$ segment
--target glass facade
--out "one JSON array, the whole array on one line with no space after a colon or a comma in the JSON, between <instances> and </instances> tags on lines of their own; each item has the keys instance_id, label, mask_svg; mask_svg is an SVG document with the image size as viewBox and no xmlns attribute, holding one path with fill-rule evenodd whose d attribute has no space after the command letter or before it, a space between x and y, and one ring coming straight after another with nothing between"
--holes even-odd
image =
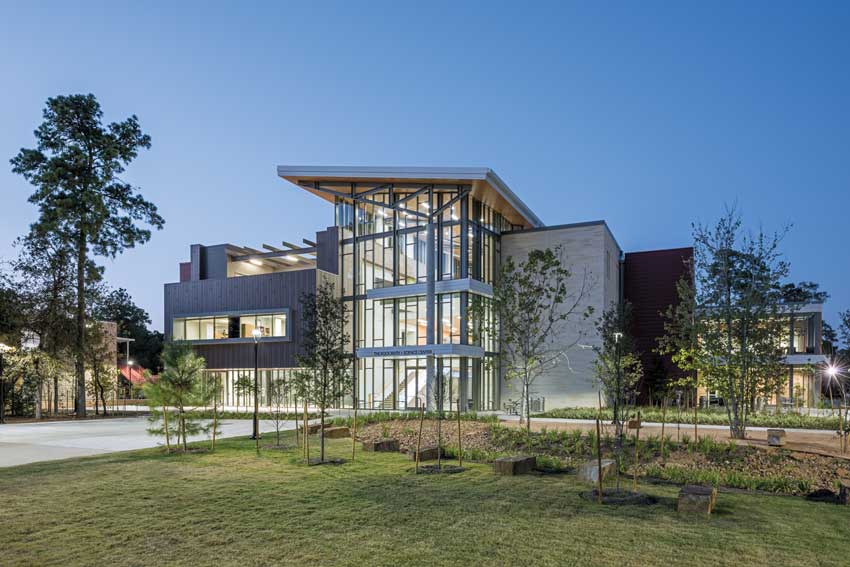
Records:
<instances>
[{"instance_id":1,"label":"glass facade","mask_svg":"<svg viewBox=\"0 0 850 567\"><path fill-rule=\"evenodd\" d=\"M216 402L220 406L226 406L249 410L253 410L254 398L254 369L208 370L204 371L204 380L209 387L217 388ZM298 368L286 368L284 369L258 369L258 381L259 403L261 411L267 410L274 403L271 393L272 385L279 384L283 389L283 398L281 406L295 412L297 408L296 400L291 387L293 377Z\"/></svg>"},{"instance_id":2,"label":"glass facade","mask_svg":"<svg viewBox=\"0 0 850 567\"><path fill-rule=\"evenodd\" d=\"M176 318L172 319L172 340L179 341L209 340L243 338L252 338L254 329L259 329L262 337L287 337L287 313L265 313L263 314L235 315L208 317Z\"/></svg>"},{"instance_id":3,"label":"glass facade","mask_svg":"<svg viewBox=\"0 0 850 567\"><path fill-rule=\"evenodd\" d=\"M471 278L491 285L497 275L501 233L513 228L495 209L470 196L470 185L379 184L323 182L317 184L319 188L353 196L336 198L335 219L340 231L340 269L343 299L348 303L352 349L416 346L426 346L428 337L427 300L421 286L406 296L381 299L369 297L370 290L427 283L428 252L434 255L434 282ZM492 411L498 407L498 369L494 355L498 348L495 338L468 324L467 312L472 302L483 302L486 310L489 298L464 291L436 294L433 323L435 344L472 345L484 347L484 357L445 356L435 359L436 395L442 383L444 407ZM360 357L356 365L359 407L373 409L412 409L426 404L426 358ZM427 229L429 219L434 225L434 248L429 252Z\"/></svg>"}]
</instances>

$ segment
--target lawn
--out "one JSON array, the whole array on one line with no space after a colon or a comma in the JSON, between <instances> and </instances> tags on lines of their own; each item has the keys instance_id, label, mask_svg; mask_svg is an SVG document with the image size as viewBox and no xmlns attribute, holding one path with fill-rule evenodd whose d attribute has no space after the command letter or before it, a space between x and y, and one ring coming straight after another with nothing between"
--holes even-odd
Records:
<instances>
[{"instance_id":1,"label":"lawn","mask_svg":"<svg viewBox=\"0 0 850 567\"><path fill-rule=\"evenodd\" d=\"M0 565L391 565L414 564L445 565L722 565L726 564L847 565L850 555L850 508L806 502L803 498L721 493L715 515L708 519L681 518L674 510L675 487L648 486L644 489L662 499L653 507L601 507L580 497L585 488L566 475L496 477L489 466L472 464L466 472L445 476L413 475L405 455L359 453L355 463L307 467L297 462L294 452L268 451L257 457L249 440L224 440L214 454L166 455L156 449L0 469L0 534ZM350 450L350 440L329 441L331 456L347 456Z\"/></svg>"}]
</instances>

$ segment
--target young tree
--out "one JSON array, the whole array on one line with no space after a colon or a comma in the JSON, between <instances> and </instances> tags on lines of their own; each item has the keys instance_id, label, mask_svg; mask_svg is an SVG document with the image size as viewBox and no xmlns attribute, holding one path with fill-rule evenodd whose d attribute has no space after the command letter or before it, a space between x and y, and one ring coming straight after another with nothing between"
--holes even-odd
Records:
<instances>
[{"instance_id":1,"label":"young tree","mask_svg":"<svg viewBox=\"0 0 850 567\"><path fill-rule=\"evenodd\" d=\"M643 374L643 368L638 354L635 350L634 340L629 332L633 308L628 300L607 309L598 321L597 330L602 340L602 348L594 347L598 358L595 362L595 371L607 401L611 405L613 412L613 421L617 438L622 442L625 424L629 418L630 412L637 394L637 387Z\"/></svg>"},{"instance_id":2,"label":"young tree","mask_svg":"<svg viewBox=\"0 0 850 567\"><path fill-rule=\"evenodd\" d=\"M146 431L152 435L165 437L167 451L171 451L171 437L172 431L168 423L174 424L177 415L171 410L172 400L170 395L170 391L161 384L159 380L153 380L150 376L146 376L145 382L143 386L144 395L150 411L148 419L149 426Z\"/></svg>"},{"instance_id":3,"label":"young tree","mask_svg":"<svg viewBox=\"0 0 850 567\"><path fill-rule=\"evenodd\" d=\"M254 383L252 377L246 374L241 374L234 382L233 388L237 399L237 413L239 410L240 403L244 405L247 409L248 403L248 396L253 394Z\"/></svg>"},{"instance_id":4,"label":"young tree","mask_svg":"<svg viewBox=\"0 0 850 567\"><path fill-rule=\"evenodd\" d=\"M850 309L849 309L839 313L839 318L840 320L837 334L844 346L842 350L845 354L850 353ZM836 345L838 342L836 339Z\"/></svg>"},{"instance_id":5,"label":"young tree","mask_svg":"<svg viewBox=\"0 0 850 567\"><path fill-rule=\"evenodd\" d=\"M177 410L177 432L178 442L182 442L183 450L187 450L187 436L209 432L209 425L205 425L196 414L197 409L208 405L214 391L204 386L202 375L206 367L204 359L194 353L189 345L178 343L169 343L163 351L163 363L164 369L157 381L157 385L162 391L167 402Z\"/></svg>"},{"instance_id":6,"label":"young tree","mask_svg":"<svg viewBox=\"0 0 850 567\"><path fill-rule=\"evenodd\" d=\"M766 397L777 391L783 380L781 343L787 332L787 317L794 309L784 301L781 281L788 273L788 263L781 259L779 249L782 233L768 235L762 231L752 235L744 234L740 214L734 209L728 209L714 226L694 225L694 253L693 286L680 286L679 306L673 309L668 317L668 336L663 344L673 351L674 360L683 369L695 369L700 379L711 389L718 390L726 403L731 435L736 439L745 437L749 414L757 398Z\"/></svg>"},{"instance_id":7,"label":"young tree","mask_svg":"<svg viewBox=\"0 0 850 567\"><path fill-rule=\"evenodd\" d=\"M139 225L140 221L160 230L164 223L155 206L143 198L132 185L119 178L125 167L137 157L140 148L150 148L150 137L142 132L136 116L106 125L102 124L102 109L93 94L50 97L43 112L44 120L35 132L37 144L35 149L22 149L11 161L13 172L21 175L37 188L28 200L39 207L39 218L30 228L34 234L56 233L73 245L76 253L76 281L75 336L76 410L79 415L85 415L85 327L87 315L87 296L86 267L90 261L90 253L111 258L124 250L146 242L150 237L150 230Z\"/></svg>"},{"instance_id":8,"label":"young tree","mask_svg":"<svg viewBox=\"0 0 850 567\"><path fill-rule=\"evenodd\" d=\"M586 271L578 278L564 265L562 248L550 249L528 251L528 258L518 263L510 256L504 262L493 290L492 309L494 317L487 316L485 302L473 302L471 317L475 320L473 325L492 337L499 337L502 367L506 382L520 382L522 400L520 413L526 424L526 430L530 432L530 408L531 390L536 379L555 366L559 358L568 357L568 352L580 342L585 333L581 323L592 315L592 307L583 305L587 295L595 282ZM567 328L572 326L574 333L565 341Z\"/></svg>"},{"instance_id":9,"label":"young tree","mask_svg":"<svg viewBox=\"0 0 850 567\"><path fill-rule=\"evenodd\" d=\"M684 373L675 379L670 378L670 387L678 387L677 398L677 410L680 417L682 404L685 392L692 391L694 439L698 439L698 417L699 405L698 396L700 375L710 372L713 361L700 347L698 338L700 334L700 325L704 323L704 319L697 316L696 291L694 284L694 260L688 259L686 272L676 285L677 301L668 307L664 313L664 324L665 334L658 338L658 353L670 355L672 362Z\"/></svg>"},{"instance_id":10,"label":"young tree","mask_svg":"<svg viewBox=\"0 0 850 567\"><path fill-rule=\"evenodd\" d=\"M304 295L301 300L304 341L304 352L299 357L299 365L308 371L301 373L307 378L304 382L307 397L319 408L321 423L320 450L320 461L325 462L325 441L324 434L326 409L330 407L348 392L351 357L346 348L349 342L349 337L345 329L347 320L347 315L343 301L339 298L332 283L325 281L318 285L316 293Z\"/></svg>"},{"instance_id":11,"label":"young tree","mask_svg":"<svg viewBox=\"0 0 850 567\"><path fill-rule=\"evenodd\" d=\"M86 355L87 362L90 372L90 379L87 384L90 393L95 401L95 414L99 415L99 404L103 409L103 416L109 415L106 399L107 392L111 392L117 381L117 370L113 354L108 347L101 325L96 323L87 326Z\"/></svg>"},{"instance_id":12,"label":"young tree","mask_svg":"<svg viewBox=\"0 0 850 567\"><path fill-rule=\"evenodd\" d=\"M280 447L280 438L281 430L285 424L287 414L286 410L287 384L283 378L272 379L270 386L270 402L271 418L275 428L276 438L276 445Z\"/></svg>"}]
</instances>

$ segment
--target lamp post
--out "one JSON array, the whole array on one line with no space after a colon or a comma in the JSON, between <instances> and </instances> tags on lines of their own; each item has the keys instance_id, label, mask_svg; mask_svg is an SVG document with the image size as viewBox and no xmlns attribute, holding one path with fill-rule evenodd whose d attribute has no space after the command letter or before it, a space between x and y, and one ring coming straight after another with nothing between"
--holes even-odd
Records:
<instances>
[{"instance_id":1,"label":"lamp post","mask_svg":"<svg viewBox=\"0 0 850 567\"><path fill-rule=\"evenodd\" d=\"M128 373L127 380L129 384L132 384L132 368L135 362L131 359L127 359L127 365ZM127 397L129 389L129 386L124 388L123 396L124 402L124 413L126 416L127 410Z\"/></svg>"},{"instance_id":2,"label":"lamp post","mask_svg":"<svg viewBox=\"0 0 850 567\"><path fill-rule=\"evenodd\" d=\"M5 423L5 396L6 388L4 374L4 353L10 348L6 345L0 342L0 424Z\"/></svg>"},{"instance_id":3,"label":"lamp post","mask_svg":"<svg viewBox=\"0 0 850 567\"><path fill-rule=\"evenodd\" d=\"M259 392L258 383L258 351L259 339L262 334L259 328L256 328L251 332L254 340L254 403L253 426L253 432L251 438L256 440L258 445L260 436L259 431L259 400L258 396Z\"/></svg>"}]
</instances>

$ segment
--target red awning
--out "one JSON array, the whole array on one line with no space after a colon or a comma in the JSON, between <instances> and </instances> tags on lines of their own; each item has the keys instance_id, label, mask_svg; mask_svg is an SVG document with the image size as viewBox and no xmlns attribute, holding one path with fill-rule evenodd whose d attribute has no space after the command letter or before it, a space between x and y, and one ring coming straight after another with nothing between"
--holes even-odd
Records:
<instances>
[{"instance_id":1,"label":"red awning","mask_svg":"<svg viewBox=\"0 0 850 567\"><path fill-rule=\"evenodd\" d=\"M128 369L127 365L121 365L119 368L121 375L130 382L135 385L141 385L145 383L145 377L144 375L145 369L137 365L132 366Z\"/></svg>"}]
</instances>

